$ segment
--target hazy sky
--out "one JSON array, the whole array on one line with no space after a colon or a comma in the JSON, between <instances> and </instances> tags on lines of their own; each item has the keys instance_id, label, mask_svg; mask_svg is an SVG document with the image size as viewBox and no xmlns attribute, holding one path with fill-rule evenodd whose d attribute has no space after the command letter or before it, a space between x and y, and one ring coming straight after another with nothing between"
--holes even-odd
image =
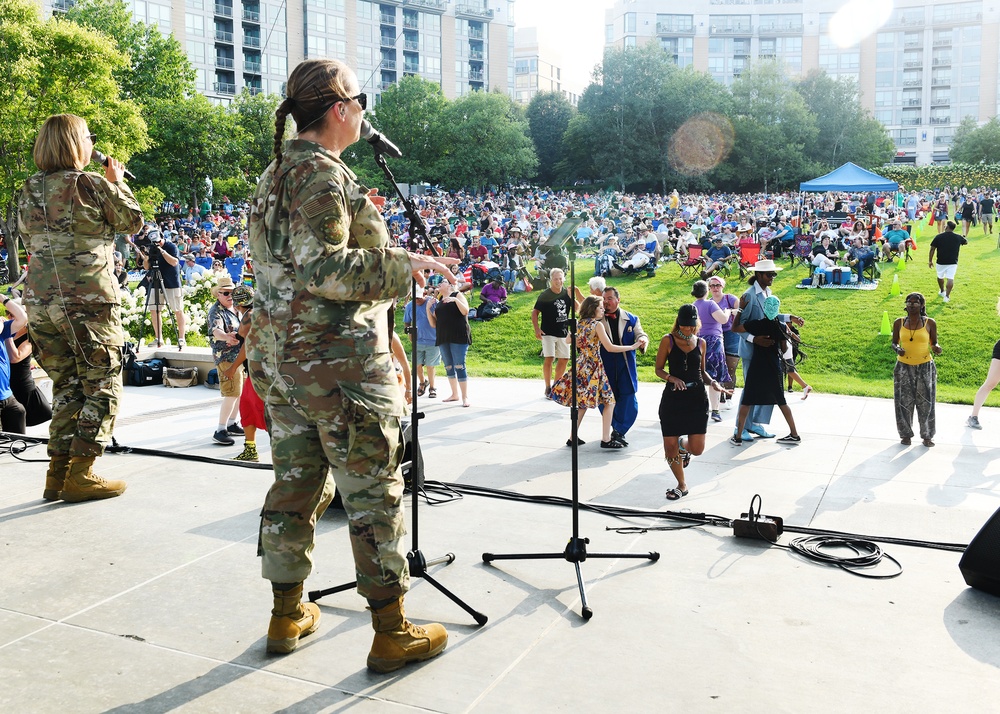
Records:
<instances>
[{"instance_id":1,"label":"hazy sky","mask_svg":"<svg viewBox=\"0 0 1000 714\"><path fill-rule=\"evenodd\" d=\"M593 67L602 60L604 45L604 11L613 6L614 0L516 0L514 14L516 27L538 27L541 45L555 48L561 56L561 69L565 78L575 83L577 92L581 92L589 82Z\"/></svg>"}]
</instances>

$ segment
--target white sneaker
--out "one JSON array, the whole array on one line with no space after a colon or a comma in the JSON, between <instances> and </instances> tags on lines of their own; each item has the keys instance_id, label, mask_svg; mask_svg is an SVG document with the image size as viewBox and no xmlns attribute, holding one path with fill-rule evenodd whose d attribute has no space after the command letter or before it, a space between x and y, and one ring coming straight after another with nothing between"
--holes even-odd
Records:
<instances>
[{"instance_id":1,"label":"white sneaker","mask_svg":"<svg viewBox=\"0 0 1000 714\"><path fill-rule=\"evenodd\" d=\"M946 296L948 295L943 295L942 298L943 302L948 303L950 302L950 297Z\"/></svg>"},{"instance_id":2,"label":"white sneaker","mask_svg":"<svg viewBox=\"0 0 1000 714\"><path fill-rule=\"evenodd\" d=\"M941 290L943 291L939 291L939 296L943 298L947 297L945 291Z\"/></svg>"}]
</instances>

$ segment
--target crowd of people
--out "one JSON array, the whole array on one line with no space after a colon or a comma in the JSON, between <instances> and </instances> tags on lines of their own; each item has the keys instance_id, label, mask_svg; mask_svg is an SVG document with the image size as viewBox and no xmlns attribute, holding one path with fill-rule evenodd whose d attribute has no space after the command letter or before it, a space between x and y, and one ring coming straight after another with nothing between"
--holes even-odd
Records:
<instances>
[{"instance_id":1,"label":"crowd of people","mask_svg":"<svg viewBox=\"0 0 1000 714\"><path fill-rule=\"evenodd\" d=\"M337 60L308 60L295 67L276 113L274 160L262 177L249 209L223 199L221 209L169 207L169 213L146 225L119 161L109 158L103 176L86 172L96 138L79 116L50 116L39 132L34 158L40 172L28 179L18 202L19 225L32 258L21 301L3 297L8 317L0 326L0 427L10 431L51 420L44 499L82 501L119 496L127 484L98 477L92 467L108 442L121 395L123 334L119 306L129 267L144 271L157 345L161 344L162 312L174 313L180 350L186 347L181 285L209 271L216 273L207 329L223 395L213 441L228 446L245 437L242 461L257 461L256 431L269 430L275 476L261 512L259 552L273 598L266 650L287 654L320 625L319 607L302 601L303 581L310 575L316 522L339 490L349 521L359 593L366 599L375 633L367 667L383 673L440 654L449 638L443 625L413 626L402 609L410 578L403 541L401 421L414 394L437 399L436 366L443 364L450 393L441 400L471 407L466 360L473 339L470 321L501 318L510 291L537 290L530 321L540 347L545 399L577 408L567 447L584 446L578 430L589 410L601 412L600 449L625 449L638 414L636 352L646 352L652 340L605 276L654 275L658 263L674 259L699 266L690 303L679 306L672 327L658 342L654 373L664 383L658 412L664 457L674 481L665 498L675 502L691 492L684 469L704 451L708 424L733 405L737 367L744 375L732 445L776 437L769 430L772 408L778 405L790 432L776 441L792 447L802 441L784 395L786 379L812 391L795 370L794 355L803 318L783 311L770 286L781 268L774 260L808 241L808 262L822 271L846 259L860 278L877 259L904 258L915 242L907 226L927 218L939 227L927 253L945 302L949 301L960 249L976 221L992 232L995 197L986 191L815 196L799 204L789 195L642 195L534 190L481 195L457 191L414 198L440 256L417 245L400 202L376 199L341 160L341 152L358 140L367 99L352 71ZM943 353L923 295L912 293L893 329L895 412L901 443L910 444L914 408L923 445L933 447L936 370L932 356ZM567 252L548 238L571 214L581 220L570 239L573 250L592 254L596 265L588 295L566 289ZM725 268L751 243L758 246L743 294L726 293ZM33 351L54 383L51 409L23 376ZM1000 341L967 426L979 429L978 410L1000 379ZM416 348L415 384L394 321L398 306ZM252 252L269 258L253 268L256 291L229 273L228 260L245 272ZM299 130L294 139L283 140L288 116ZM566 370L573 348L577 354L576 373Z\"/></svg>"}]
</instances>

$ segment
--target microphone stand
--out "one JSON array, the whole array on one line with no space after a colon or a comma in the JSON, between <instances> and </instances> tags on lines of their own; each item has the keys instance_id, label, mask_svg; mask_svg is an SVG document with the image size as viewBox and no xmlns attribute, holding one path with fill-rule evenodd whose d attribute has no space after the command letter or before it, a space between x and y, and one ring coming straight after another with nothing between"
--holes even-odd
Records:
<instances>
[{"instance_id":1,"label":"microphone stand","mask_svg":"<svg viewBox=\"0 0 1000 714\"><path fill-rule=\"evenodd\" d=\"M449 590L427 572L429 567L443 563L452 563L457 558L453 552L428 561L419 548L419 504L418 497L423 478L423 461L420 457L418 425L424 414L417 412L418 400L417 388L418 383L417 366L417 312L416 293L417 283L415 277L411 282L411 303L413 307L413 322L408 331L411 341L411 391L412 395L411 452L411 527L412 545L407 557L410 575L424 579L473 617L478 625L484 625L488 620L487 616L477 611ZM439 256L440 252L434 247L428 237L425 223L408 198L404 196L389 167L379 146L372 145L375 150L375 160L403 203L410 225L411 241L415 237L418 246L428 251L432 255ZM358 583L354 582L308 593L308 601L315 602L326 595L355 588Z\"/></svg>"},{"instance_id":2,"label":"microphone stand","mask_svg":"<svg viewBox=\"0 0 1000 714\"><path fill-rule=\"evenodd\" d=\"M579 489L578 446L577 354L577 324L575 306L575 272L576 242L571 236L566 244L569 257L571 310L570 319L571 355L571 435L572 535L564 551L560 553L535 553L503 554L483 553L482 559L485 564L497 560L564 559L574 564L582 605L582 619L589 620L594 614L588 603L585 585L582 575L580 564L588 558L617 559L647 559L656 563L660 556L658 552L638 553L613 552L609 553L588 553L586 547L590 540L580 536L579 521L580 506Z\"/></svg>"}]
</instances>

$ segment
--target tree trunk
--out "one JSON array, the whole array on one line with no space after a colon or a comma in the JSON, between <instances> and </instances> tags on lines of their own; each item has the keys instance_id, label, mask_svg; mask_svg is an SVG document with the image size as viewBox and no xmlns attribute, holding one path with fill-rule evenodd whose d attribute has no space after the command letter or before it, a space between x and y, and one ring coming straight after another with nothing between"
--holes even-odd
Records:
<instances>
[{"instance_id":1,"label":"tree trunk","mask_svg":"<svg viewBox=\"0 0 1000 714\"><path fill-rule=\"evenodd\" d=\"M16 202L12 201L8 206L3 228L4 236L8 254L7 261L8 274L10 282L14 282L20 275L19 254L19 248L20 244L16 224L16 214L15 210Z\"/></svg>"}]
</instances>

